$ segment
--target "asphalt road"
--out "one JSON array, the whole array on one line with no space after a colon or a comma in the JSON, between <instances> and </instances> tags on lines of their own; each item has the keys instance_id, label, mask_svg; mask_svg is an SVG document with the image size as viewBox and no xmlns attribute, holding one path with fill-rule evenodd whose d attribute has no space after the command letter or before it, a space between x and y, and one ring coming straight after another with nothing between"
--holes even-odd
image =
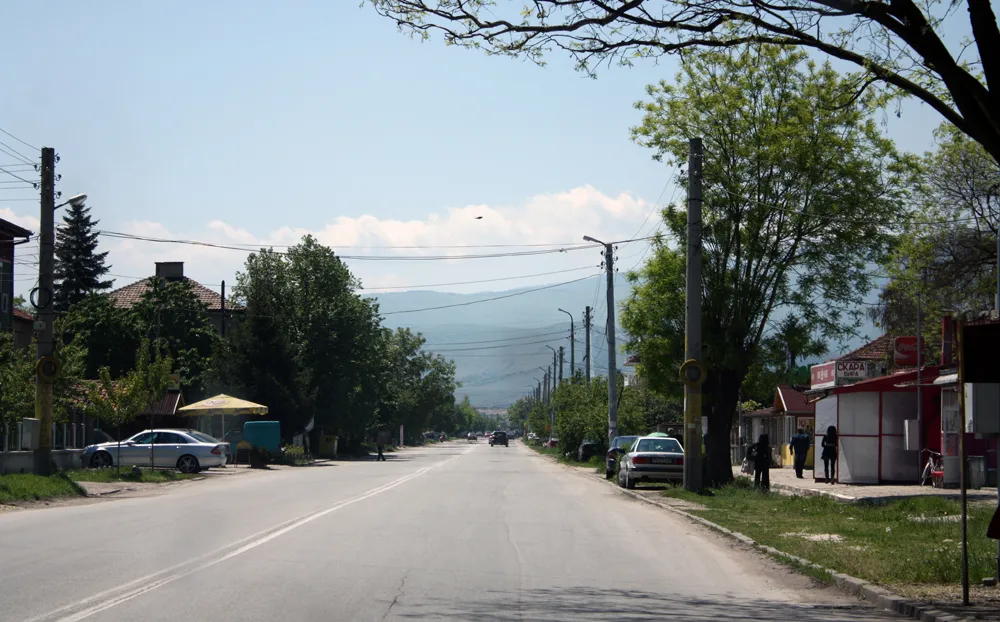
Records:
<instances>
[{"instance_id":1,"label":"asphalt road","mask_svg":"<svg viewBox=\"0 0 1000 622\"><path fill-rule=\"evenodd\" d=\"M614 489L547 460L515 442L508 448L457 442L395 453L385 462L348 462L188 482L159 495L0 514L0 620L380 620L403 619L503 620L746 620L793 621L902 619L870 609L833 590L823 588L678 517L620 495Z\"/></svg>"}]
</instances>

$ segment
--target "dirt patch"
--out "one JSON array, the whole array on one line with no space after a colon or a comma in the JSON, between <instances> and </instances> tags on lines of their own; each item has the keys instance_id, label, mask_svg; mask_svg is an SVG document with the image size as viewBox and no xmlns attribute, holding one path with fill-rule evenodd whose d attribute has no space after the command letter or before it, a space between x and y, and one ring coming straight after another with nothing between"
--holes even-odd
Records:
<instances>
[{"instance_id":1,"label":"dirt patch","mask_svg":"<svg viewBox=\"0 0 1000 622\"><path fill-rule=\"evenodd\" d=\"M1000 619L1000 587L987 587L977 584L970 584L970 606L966 607L961 605L961 585L936 586L920 585L893 585L890 589L901 596L929 603L947 613L953 614L961 618L966 618L995 621Z\"/></svg>"},{"instance_id":2,"label":"dirt patch","mask_svg":"<svg viewBox=\"0 0 1000 622\"><path fill-rule=\"evenodd\" d=\"M780 533L780 537L795 537L804 539L813 542L843 542L844 538L837 534L813 534L801 532Z\"/></svg>"}]
</instances>

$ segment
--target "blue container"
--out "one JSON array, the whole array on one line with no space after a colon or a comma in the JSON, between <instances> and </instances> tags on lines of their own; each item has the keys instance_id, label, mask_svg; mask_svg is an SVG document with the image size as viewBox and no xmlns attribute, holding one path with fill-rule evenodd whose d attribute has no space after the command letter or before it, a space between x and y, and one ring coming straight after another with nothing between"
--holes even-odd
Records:
<instances>
[{"instance_id":1,"label":"blue container","mask_svg":"<svg viewBox=\"0 0 1000 622\"><path fill-rule=\"evenodd\" d=\"M280 428L280 422L274 421L251 421L244 424L243 435L243 439L253 447L265 449L274 455L278 455L281 447Z\"/></svg>"}]
</instances>

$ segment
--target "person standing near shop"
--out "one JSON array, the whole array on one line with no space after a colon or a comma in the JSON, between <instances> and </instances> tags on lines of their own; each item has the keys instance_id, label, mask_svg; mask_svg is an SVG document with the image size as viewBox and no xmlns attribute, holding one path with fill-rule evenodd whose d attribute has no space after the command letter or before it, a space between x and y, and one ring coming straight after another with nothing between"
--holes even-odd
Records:
<instances>
[{"instance_id":1,"label":"person standing near shop","mask_svg":"<svg viewBox=\"0 0 1000 622\"><path fill-rule=\"evenodd\" d=\"M384 429L380 429L377 434L376 442L378 453L376 460L379 461L385 461L386 459L383 453L385 446L389 439L389 433Z\"/></svg>"},{"instance_id":2,"label":"person standing near shop","mask_svg":"<svg viewBox=\"0 0 1000 622\"><path fill-rule=\"evenodd\" d=\"M800 427L792 438L789 444L790 450L793 455L793 461L796 477L802 479L807 456L810 445L810 437L805 433L804 429Z\"/></svg>"},{"instance_id":3,"label":"person standing near shop","mask_svg":"<svg viewBox=\"0 0 1000 622\"><path fill-rule=\"evenodd\" d=\"M824 470L825 482L829 484L834 482L836 478L836 469L838 453L838 438L836 426L829 426L821 442L822 451L821 456L824 466Z\"/></svg>"},{"instance_id":4,"label":"person standing near shop","mask_svg":"<svg viewBox=\"0 0 1000 622\"><path fill-rule=\"evenodd\" d=\"M754 484L756 488L766 491L769 491L769 471L771 464L771 447L769 443L769 437L766 433L760 435L758 442L751 446L748 457L754 466Z\"/></svg>"}]
</instances>

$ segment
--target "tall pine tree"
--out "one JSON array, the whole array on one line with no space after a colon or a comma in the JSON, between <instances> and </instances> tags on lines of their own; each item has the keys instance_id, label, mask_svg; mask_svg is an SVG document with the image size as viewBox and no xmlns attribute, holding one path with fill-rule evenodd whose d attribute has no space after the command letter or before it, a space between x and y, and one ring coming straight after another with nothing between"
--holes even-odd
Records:
<instances>
[{"instance_id":1,"label":"tall pine tree","mask_svg":"<svg viewBox=\"0 0 1000 622\"><path fill-rule=\"evenodd\" d=\"M57 311L64 311L91 293L104 291L111 287L111 280L100 280L110 269L104 265L108 252L97 253L98 235L94 230L99 221L91 220L90 209L83 205L71 205L63 219L65 225L58 229L55 252L55 279L56 283L54 304Z\"/></svg>"}]
</instances>

